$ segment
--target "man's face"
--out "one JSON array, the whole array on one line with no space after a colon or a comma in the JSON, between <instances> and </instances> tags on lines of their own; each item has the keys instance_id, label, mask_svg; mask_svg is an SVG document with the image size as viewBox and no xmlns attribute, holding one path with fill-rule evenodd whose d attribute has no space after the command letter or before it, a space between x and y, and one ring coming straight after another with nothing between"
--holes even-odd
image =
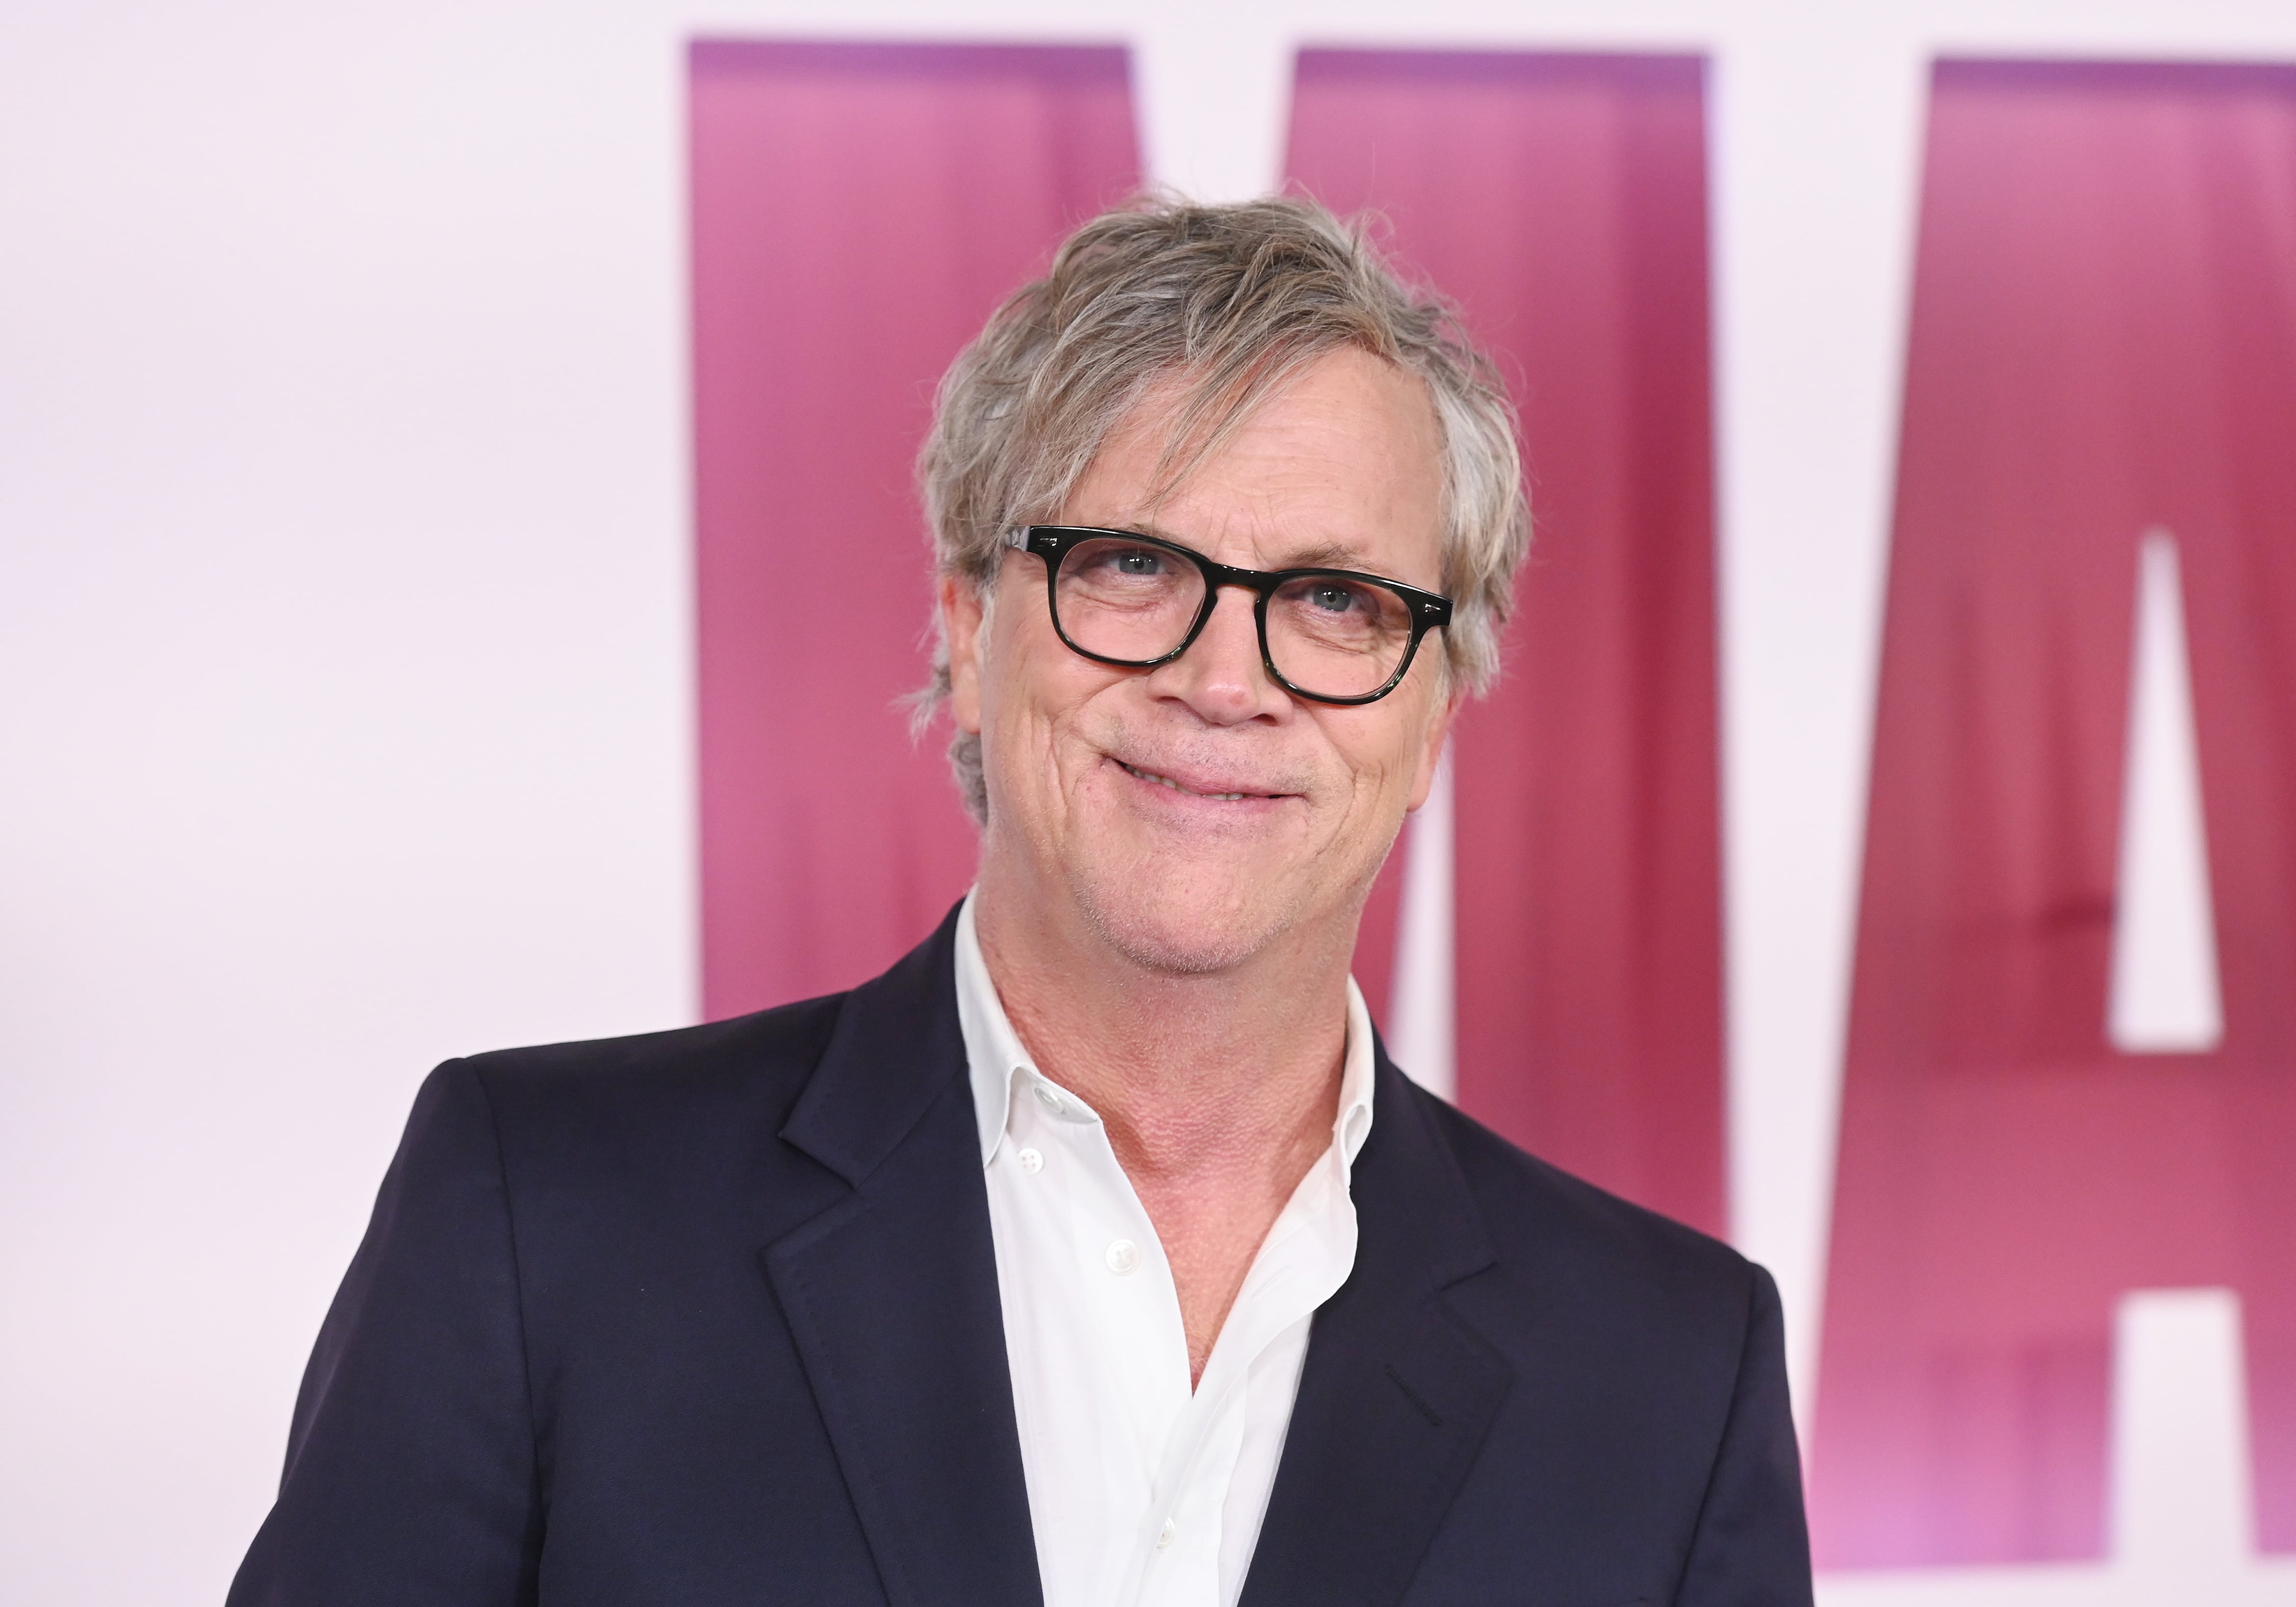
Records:
<instances>
[{"instance_id":1,"label":"man's face","mask_svg":"<svg viewBox=\"0 0 2296 1607\"><path fill-rule=\"evenodd\" d=\"M1071 912L1134 962L1168 972L1206 972L1234 967L1277 943L1349 944L1360 905L1406 813L1424 799L1451 713L1439 639L1429 638L1398 689L1374 703L1343 708L1296 699L1268 679L1260 659L1250 591L1224 587L1204 630L1179 660L1145 671L1100 665L1070 650L1056 635L1046 600L1043 559L1007 552L990 611L961 582L943 585L957 722L983 734L989 807L983 878L1039 905L1035 916L1063 925ZM1160 500L1153 495L1170 398L1154 397L1111 439L1061 512L1061 522L1162 535L1234 567L1344 567L1439 590L1441 471L1438 427L1422 383L1372 356L1348 350L1322 358Z\"/></svg>"}]
</instances>

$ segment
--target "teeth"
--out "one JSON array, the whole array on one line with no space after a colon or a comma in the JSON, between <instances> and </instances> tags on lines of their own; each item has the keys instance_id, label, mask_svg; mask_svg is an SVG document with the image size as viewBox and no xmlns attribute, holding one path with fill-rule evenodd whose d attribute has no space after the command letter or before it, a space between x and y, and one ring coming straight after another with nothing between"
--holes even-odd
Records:
<instances>
[{"instance_id":1,"label":"teeth","mask_svg":"<svg viewBox=\"0 0 2296 1607\"><path fill-rule=\"evenodd\" d=\"M1170 778L1138 768L1122 761L1119 761L1120 766L1136 777L1144 781L1162 785L1174 791L1223 801L1240 801L1249 795L1240 792L1228 792L1201 794L1193 793Z\"/></svg>"}]
</instances>

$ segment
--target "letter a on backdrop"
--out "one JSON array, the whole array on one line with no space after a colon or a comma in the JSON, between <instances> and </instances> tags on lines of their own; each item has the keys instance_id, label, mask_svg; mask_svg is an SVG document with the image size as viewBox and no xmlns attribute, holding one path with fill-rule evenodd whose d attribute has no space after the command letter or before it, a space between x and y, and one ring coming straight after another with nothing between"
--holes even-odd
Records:
<instances>
[{"instance_id":1,"label":"letter a on backdrop","mask_svg":"<svg viewBox=\"0 0 2296 1607\"><path fill-rule=\"evenodd\" d=\"M1876 1567L2094 1558L2104 1552L2111 1329L2117 1297L2133 1288L2229 1285L2243 1302L2259 1542L2296 1550L2296 69L1945 63L1933 81L1813 1466L1814 1531L1822 1567ZM2196 757L2209 895L2215 931L2184 945L2220 979L2221 1039L2197 1032L2183 1054L2116 1050L2111 1006L2124 799L2145 793L2125 779L2140 551L2150 551L2147 618L2180 603L2190 673L2191 738L2169 746Z\"/></svg>"}]
</instances>

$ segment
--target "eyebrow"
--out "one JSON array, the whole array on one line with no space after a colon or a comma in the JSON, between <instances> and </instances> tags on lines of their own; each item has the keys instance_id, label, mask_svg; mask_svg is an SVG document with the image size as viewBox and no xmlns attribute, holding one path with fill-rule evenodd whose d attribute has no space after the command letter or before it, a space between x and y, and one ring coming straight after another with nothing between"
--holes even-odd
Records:
<instances>
[{"instance_id":1,"label":"eyebrow","mask_svg":"<svg viewBox=\"0 0 2296 1607\"><path fill-rule=\"evenodd\" d=\"M1357 550L1344 543L1323 542L1293 551L1288 562L1276 566L1280 568L1309 568L1330 567L1360 570L1365 569L1366 561Z\"/></svg>"},{"instance_id":2,"label":"eyebrow","mask_svg":"<svg viewBox=\"0 0 2296 1607\"><path fill-rule=\"evenodd\" d=\"M1372 573L1361 551L1343 542L1324 541L1292 549L1286 557L1270 566L1271 570L1326 568L1343 569L1357 572ZM1201 551L1193 542L1150 521L1128 527L1138 534L1154 537L1197 551Z\"/></svg>"}]
</instances>

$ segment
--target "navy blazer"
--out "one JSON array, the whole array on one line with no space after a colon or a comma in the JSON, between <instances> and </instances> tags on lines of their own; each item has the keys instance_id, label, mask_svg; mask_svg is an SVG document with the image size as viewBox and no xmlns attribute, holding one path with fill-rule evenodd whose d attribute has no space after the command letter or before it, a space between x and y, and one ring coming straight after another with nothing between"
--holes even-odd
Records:
<instances>
[{"instance_id":1,"label":"navy blazer","mask_svg":"<svg viewBox=\"0 0 2296 1607\"><path fill-rule=\"evenodd\" d=\"M953 988L953 919L887 974L849 993L681 1031L451 1061L424 1083L366 1234L320 1334L296 1406L280 1496L234 1582L230 1607L767 1607L770 1603L1026 1604L1041 1600L1005 1349L980 1154ZM1812 1598L1776 1293L1767 1275L1721 1244L1554 1170L1410 1084L1380 1054L1372 1132L1352 1170L1360 1238L1352 1276L1316 1315L1298 1397L1242 1602L1249 1607L1509 1603L1562 1607L1793 1607Z\"/></svg>"}]
</instances>

